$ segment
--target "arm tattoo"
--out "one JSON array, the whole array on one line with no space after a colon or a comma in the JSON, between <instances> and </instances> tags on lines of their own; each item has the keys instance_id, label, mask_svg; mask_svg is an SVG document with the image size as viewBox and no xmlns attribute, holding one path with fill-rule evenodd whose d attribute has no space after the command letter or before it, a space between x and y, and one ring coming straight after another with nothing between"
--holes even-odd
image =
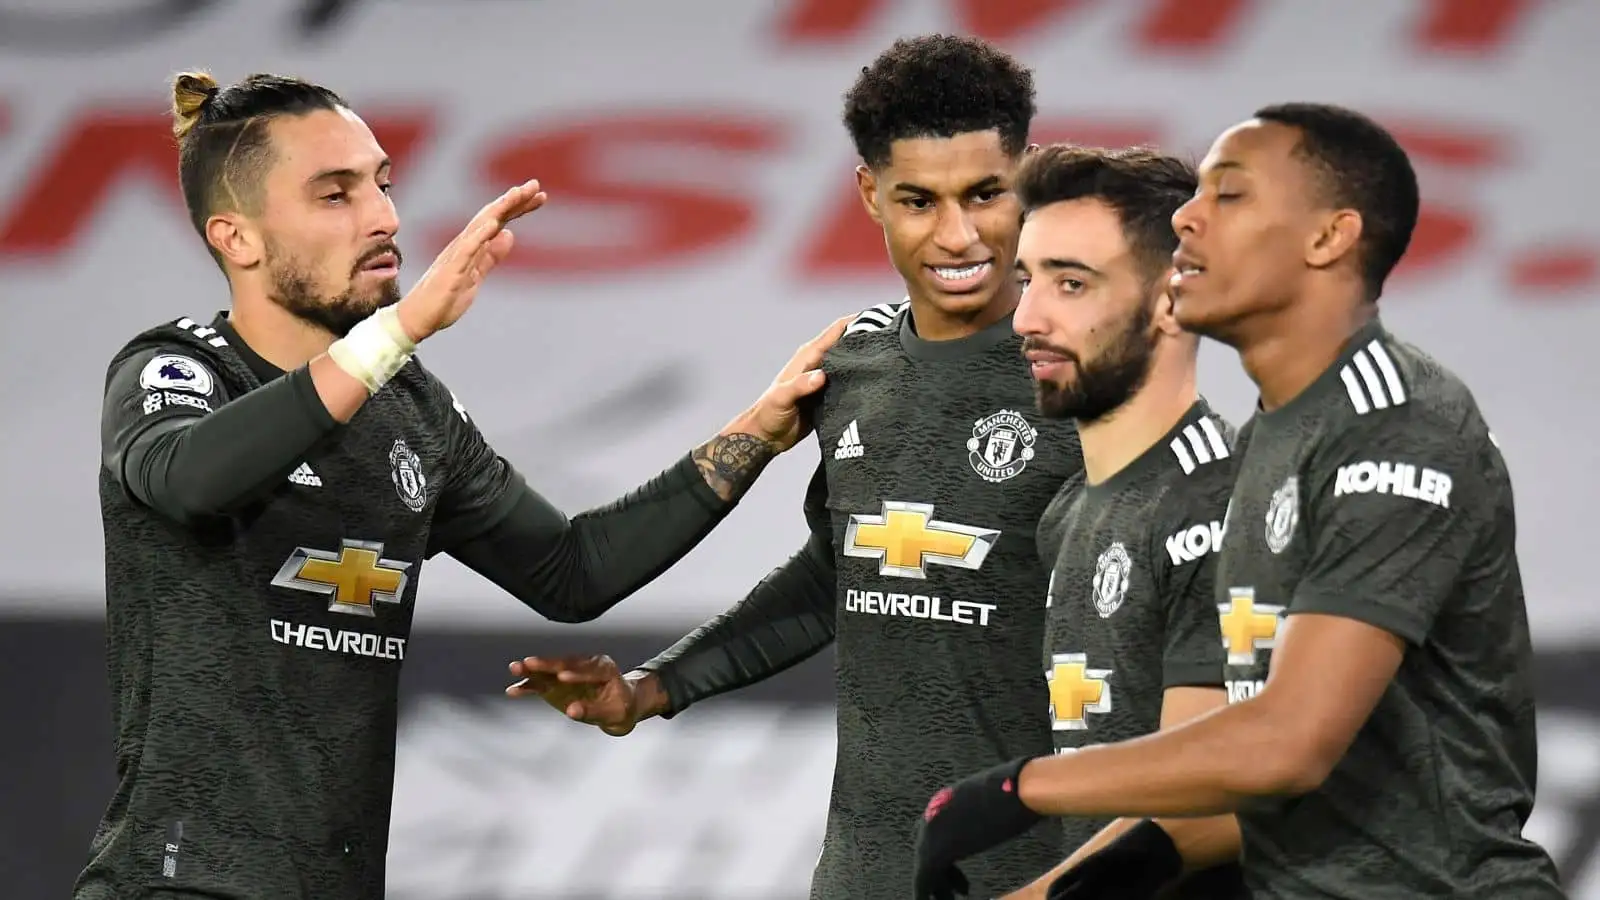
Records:
<instances>
[{"instance_id":1,"label":"arm tattoo","mask_svg":"<svg viewBox=\"0 0 1600 900\"><path fill-rule=\"evenodd\" d=\"M696 448L692 453L692 457L706 483L725 501L737 500L754 482L761 471L781 451L777 445L750 434L736 433L716 437Z\"/></svg>"}]
</instances>

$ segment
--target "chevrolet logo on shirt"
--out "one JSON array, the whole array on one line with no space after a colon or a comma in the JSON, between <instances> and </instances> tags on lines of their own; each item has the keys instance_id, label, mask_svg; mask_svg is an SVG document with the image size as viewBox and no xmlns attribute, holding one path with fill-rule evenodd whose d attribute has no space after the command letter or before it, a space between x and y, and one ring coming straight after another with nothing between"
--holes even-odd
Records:
<instances>
[{"instance_id":1,"label":"chevrolet logo on shirt","mask_svg":"<svg viewBox=\"0 0 1600 900\"><path fill-rule=\"evenodd\" d=\"M1112 711L1111 689L1108 680L1112 673L1110 669L1093 669L1088 667L1086 653L1059 653L1052 655L1051 668L1046 674L1053 730L1087 730L1089 713L1104 714Z\"/></svg>"},{"instance_id":2,"label":"chevrolet logo on shirt","mask_svg":"<svg viewBox=\"0 0 1600 900\"><path fill-rule=\"evenodd\" d=\"M851 514L845 535L843 554L850 557L878 560L880 575L922 579L927 577L926 568L931 565L942 565L971 570L978 570L1001 532L997 530L933 520L933 504L883 501L881 515Z\"/></svg>"},{"instance_id":3,"label":"chevrolet logo on shirt","mask_svg":"<svg viewBox=\"0 0 1600 900\"><path fill-rule=\"evenodd\" d=\"M331 598L329 611L369 617L375 616L375 602L399 603L405 588L410 563L382 558L383 543L345 539L337 553L302 547L296 548L271 582L274 586L313 593Z\"/></svg>"},{"instance_id":4,"label":"chevrolet logo on shirt","mask_svg":"<svg viewBox=\"0 0 1600 900\"><path fill-rule=\"evenodd\" d=\"M1275 648L1280 624L1280 616L1285 609L1280 605L1256 604L1254 588L1230 588L1230 601L1218 605L1222 634L1222 643L1227 651L1228 665L1247 666L1255 664L1258 651L1269 651Z\"/></svg>"}]
</instances>

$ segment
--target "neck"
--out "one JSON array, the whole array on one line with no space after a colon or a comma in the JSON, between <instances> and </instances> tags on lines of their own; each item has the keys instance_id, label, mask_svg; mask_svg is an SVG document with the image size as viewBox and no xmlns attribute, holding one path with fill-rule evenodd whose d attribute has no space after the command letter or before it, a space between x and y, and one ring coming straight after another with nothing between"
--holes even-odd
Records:
<instances>
[{"instance_id":1,"label":"neck","mask_svg":"<svg viewBox=\"0 0 1600 900\"><path fill-rule=\"evenodd\" d=\"M1342 296L1317 296L1318 292L1309 292L1291 300L1278 311L1246 330L1240 340L1233 342L1246 372L1257 386L1263 411L1271 411L1288 403L1308 387L1338 359L1354 334L1377 316L1376 304L1368 302L1358 294L1346 293Z\"/></svg>"},{"instance_id":2,"label":"neck","mask_svg":"<svg viewBox=\"0 0 1600 900\"><path fill-rule=\"evenodd\" d=\"M1198 399L1193 351L1159 354L1143 386L1112 413L1095 421L1078 423L1088 485L1097 485L1109 480L1139 458L1178 423Z\"/></svg>"},{"instance_id":3,"label":"neck","mask_svg":"<svg viewBox=\"0 0 1600 900\"><path fill-rule=\"evenodd\" d=\"M300 368L327 351L336 338L333 334L294 315L263 294L234 286L232 307L227 319L241 339L260 357L280 369L290 371Z\"/></svg>"},{"instance_id":4,"label":"neck","mask_svg":"<svg viewBox=\"0 0 1600 900\"><path fill-rule=\"evenodd\" d=\"M940 309L937 304L919 298L915 291L909 292L912 320L918 337L927 341L945 341L961 339L977 333L1000 321L1015 310L1020 300L1020 291L1014 281L1008 280L995 294L988 304L975 312L964 314L954 313Z\"/></svg>"}]
</instances>

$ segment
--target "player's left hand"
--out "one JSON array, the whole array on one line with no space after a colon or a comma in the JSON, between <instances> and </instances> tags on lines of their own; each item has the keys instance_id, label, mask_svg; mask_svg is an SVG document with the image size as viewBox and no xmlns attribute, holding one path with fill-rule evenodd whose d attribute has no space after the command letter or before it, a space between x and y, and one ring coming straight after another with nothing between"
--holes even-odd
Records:
<instances>
[{"instance_id":1,"label":"player's left hand","mask_svg":"<svg viewBox=\"0 0 1600 900\"><path fill-rule=\"evenodd\" d=\"M969 882L956 864L961 860L1003 843L1022 834L1043 818L1023 804L1018 793L1019 774L1029 758L1022 758L980 772L934 794L918 827L916 842L915 900L949 900L969 894Z\"/></svg>"},{"instance_id":2,"label":"player's left hand","mask_svg":"<svg viewBox=\"0 0 1600 900\"><path fill-rule=\"evenodd\" d=\"M729 430L753 433L767 441L779 452L788 451L811 432L812 425L810 418L802 408L802 401L822 389L825 379L820 367L824 355L842 335L853 316L846 316L836 320L817 336L800 347L757 402L731 426Z\"/></svg>"},{"instance_id":3,"label":"player's left hand","mask_svg":"<svg viewBox=\"0 0 1600 900\"><path fill-rule=\"evenodd\" d=\"M612 736L626 736L637 725L639 714L634 689L611 657L604 655L582 657L528 657L509 663L510 674L520 680L505 689L509 697L537 696L576 722L594 725Z\"/></svg>"}]
</instances>

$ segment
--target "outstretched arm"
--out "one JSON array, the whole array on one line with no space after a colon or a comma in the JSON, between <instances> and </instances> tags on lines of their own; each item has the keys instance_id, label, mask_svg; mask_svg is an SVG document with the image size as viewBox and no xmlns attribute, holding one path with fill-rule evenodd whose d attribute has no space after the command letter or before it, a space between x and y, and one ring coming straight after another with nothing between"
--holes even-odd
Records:
<instances>
[{"instance_id":1,"label":"outstretched arm","mask_svg":"<svg viewBox=\"0 0 1600 900\"><path fill-rule=\"evenodd\" d=\"M919 831L919 878L947 878L956 861L1009 839L1044 815L1108 818L1195 817L1235 812L1255 797L1304 795L1319 789L1336 768L1389 689L1409 649L1424 645L1435 620L1475 558L1500 539L1506 520L1504 465L1485 434L1422 418L1431 413L1407 406L1417 417L1347 428L1317 450L1306 467L1307 505L1316 512L1303 518L1310 557L1291 597L1256 598L1287 609L1271 652L1267 681L1254 695L1157 734L1046 758L1018 759L970 777L934 795ZM1346 466L1399 453L1431 469L1432 493L1342 491L1338 473ZM1231 586L1234 598L1255 593L1250 586Z\"/></svg>"},{"instance_id":2,"label":"outstretched arm","mask_svg":"<svg viewBox=\"0 0 1600 900\"><path fill-rule=\"evenodd\" d=\"M1150 896L1185 872L1194 872L1238 859L1240 838L1237 821L1230 815L1195 818L1154 819L1118 818L1071 854L1062 864L1004 900L1044 900L1063 879L1087 885L1120 884L1131 897ZM1161 728L1170 728L1225 706L1227 696L1222 689L1205 687L1170 687L1164 692ZM1138 880L1143 893L1133 890L1132 880Z\"/></svg>"},{"instance_id":3,"label":"outstretched arm","mask_svg":"<svg viewBox=\"0 0 1600 900\"><path fill-rule=\"evenodd\" d=\"M1488 439L1431 419L1428 411L1409 405L1396 418L1348 427L1317 449L1306 467L1310 556L1292 597L1255 596L1253 587L1232 587L1236 593L1250 593L1256 603L1287 607L1265 684L1259 693L1172 730L1125 743L1090 748L1068 756L1029 763L1019 780L1020 797L1037 811L1057 815L1195 816L1234 811L1252 797L1306 794L1318 788L1338 764L1389 687L1409 647L1420 646L1497 515L1489 480L1504 469ZM1358 493L1341 490L1339 474L1348 464L1405 453L1434 471L1437 484L1450 486L1448 494L1418 496L1382 491Z\"/></svg>"},{"instance_id":4,"label":"outstretched arm","mask_svg":"<svg viewBox=\"0 0 1600 900\"><path fill-rule=\"evenodd\" d=\"M537 694L572 718L598 726L612 734L626 734L642 719L654 716L670 717L698 701L762 681L816 654L834 639L836 576L823 472L820 465L807 494L806 511L810 532L806 544L791 559L768 575L735 607L713 619L626 676L609 657L529 658L511 664L511 675L524 680L507 691L513 696Z\"/></svg>"},{"instance_id":5,"label":"outstretched arm","mask_svg":"<svg viewBox=\"0 0 1600 900\"><path fill-rule=\"evenodd\" d=\"M800 349L757 403L734 420L717 435L628 496L570 519L521 481L510 465L492 450L456 403L454 477L442 496L429 553L446 551L551 620L566 622L591 621L666 570L696 546L727 514L772 459L798 442L811 428L801 408L822 385L821 357L843 331L842 319Z\"/></svg>"},{"instance_id":6,"label":"outstretched arm","mask_svg":"<svg viewBox=\"0 0 1600 900\"><path fill-rule=\"evenodd\" d=\"M451 545L450 554L550 620L561 622L591 621L664 572L696 546L724 518L776 451L752 451L752 435L719 435L621 499L570 518L517 478L506 490L509 507L502 513L490 506L487 513L500 516L488 530ZM452 539L448 529L440 537L442 542Z\"/></svg>"},{"instance_id":7,"label":"outstretched arm","mask_svg":"<svg viewBox=\"0 0 1600 900\"><path fill-rule=\"evenodd\" d=\"M649 703L640 705L641 719L654 715L672 716L700 700L755 684L810 658L833 641L836 631L836 571L829 517L826 507L826 479L820 463L808 490L805 508L810 530L806 544L793 557L762 580L737 606L714 618L629 675Z\"/></svg>"}]
</instances>

